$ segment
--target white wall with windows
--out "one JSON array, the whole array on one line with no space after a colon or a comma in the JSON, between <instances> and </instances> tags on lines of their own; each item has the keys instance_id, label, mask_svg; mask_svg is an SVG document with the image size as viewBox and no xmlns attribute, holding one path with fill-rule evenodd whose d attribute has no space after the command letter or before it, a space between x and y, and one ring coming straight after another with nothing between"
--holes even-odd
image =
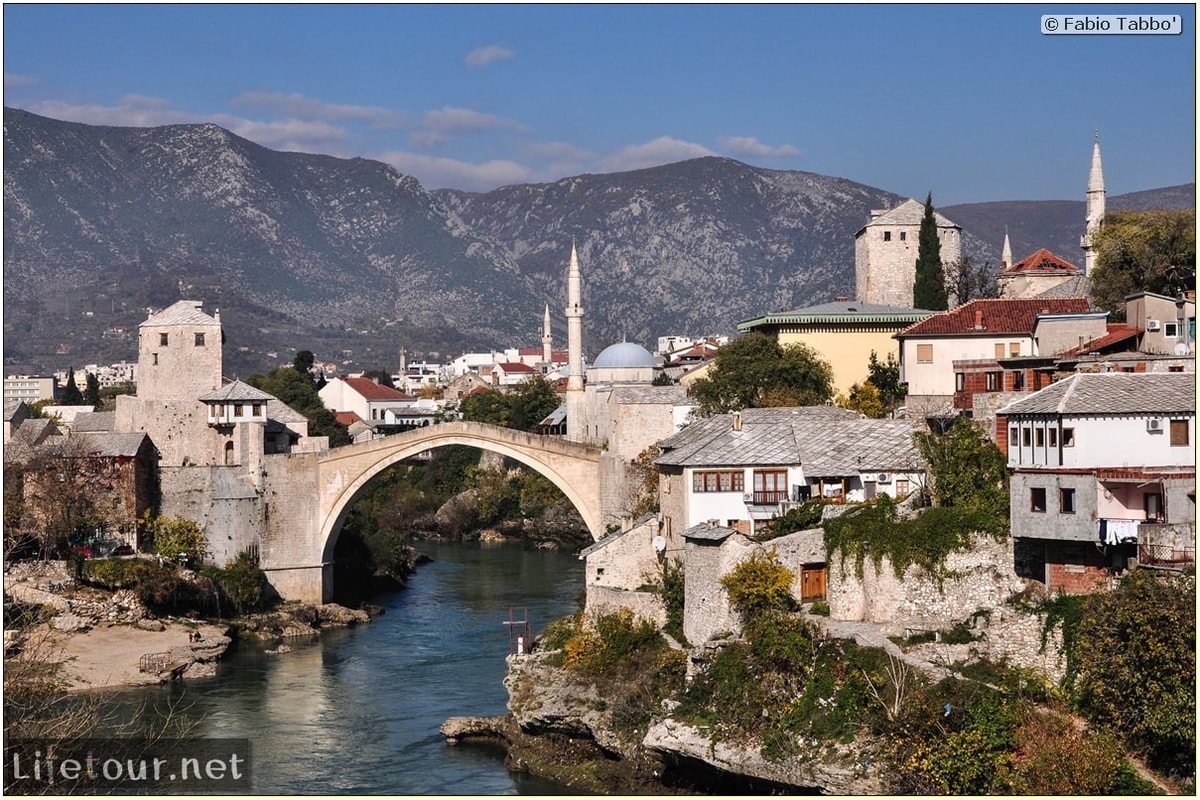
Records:
<instances>
[{"instance_id":1,"label":"white wall with windows","mask_svg":"<svg viewBox=\"0 0 1200 800\"><path fill-rule=\"evenodd\" d=\"M1115 417L1100 416L1072 417L1047 416L1011 417L1007 420L1008 466L1012 468L1035 466L1082 468L1133 466L1195 466L1195 418L1194 414L1187 416L1152 415Z\"/></svg>"}]
</instances>

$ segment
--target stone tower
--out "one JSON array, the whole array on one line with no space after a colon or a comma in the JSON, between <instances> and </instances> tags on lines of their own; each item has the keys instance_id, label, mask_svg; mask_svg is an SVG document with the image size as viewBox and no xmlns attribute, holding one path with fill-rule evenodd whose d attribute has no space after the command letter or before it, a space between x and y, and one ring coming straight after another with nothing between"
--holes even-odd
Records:
<instances>
[{"instance_id":1,"label":"stone tower","mask_svg":"<svg viewBox=\"0 0 1200 800\"><path fill-rule=\"evenodd\" d=\"M567 306L565 311L568 330L568 352L569 372L566 395L567 415L567 431L566 438L571 441L584 441L586 427L586 420L582 344L582 322L584 314L581 297L581 274L575 244L573 240L567 278Z\"/></svg>"},{"instance_id":2,"label":"stone tower","mask_svg":"<svg viewBox=\"0 0 1200 800\"><path fill-rule=\"evenodd\" d=\"M1013 265L1011 247L1007 227L1006 227L1001 256L1001 262L1000 267L1001 271Z\"/></svg>"},{"instance_id":3,"label":"stone tower","mask_svg":"<svg viewBox=\"0 0 1200 800\"><path fill-rule=\"evenodd\" d=\"M910 198L891 210L872 210L870 220L855 235L856 299L860 302L907 308L912 307L920 225L924 214L924 204ZM935 211L942 264L948 264L961 258L961 228Z\"/></svg>"},{"instance_id":4,"label":"stone tower","mask_svg":"<svg viewBox=\"0 0 1200 800\"><path fill-rule=\"evenodd\" d=\"M1093 237L1102 225L1105 214L1106 195L1103 178L1098 131L1096 131L1086 196L1087 207L1086 230L1081 239L1081 247L1084 252L1084 274L1090 277L1095 266L1097 254L1093 242Z\"/></svg>"},{"instance_id":5,"label":"stone tower","mask_svg":"<svg viewBox=\"0 0 1200 800\"><path fill-rule=\"evenodd\" d=\"M549 307L547 303L545 310L543 324L542 351L542 359L545 364L550 364L552 360L552 347L551 320Z\"/></svg>"}]
</instances>

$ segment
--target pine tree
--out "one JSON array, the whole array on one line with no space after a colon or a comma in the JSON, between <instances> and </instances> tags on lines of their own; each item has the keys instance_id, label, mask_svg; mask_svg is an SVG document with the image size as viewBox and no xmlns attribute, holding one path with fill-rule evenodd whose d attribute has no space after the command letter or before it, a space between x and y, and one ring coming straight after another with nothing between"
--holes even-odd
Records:
<instances>
[{"instance_id":1,"label":"pine tree","mask_svg":"<svg viewBox=\"0 0 1200 800\"><path fill-rule=\"evenodd\" d=\"M935 311L948 309L948 301L944 272L940 254L940 242L932 202L932 196L929 192L925 205L924 214L919 231L918 250L913 291L913 304L915 308Z\"/></svg>"},{"instance_id":2,"label":"pine tree","mask_svg":"<svg viewBox=\"0 0 1200 800\"><path fill-rule=\"evenodd\" d=\"M61 404L70 406L83 404L83 397L76 383L74 370L72 366L68 371L68 377L61 396Z\"/></svg>"}]
</instances>

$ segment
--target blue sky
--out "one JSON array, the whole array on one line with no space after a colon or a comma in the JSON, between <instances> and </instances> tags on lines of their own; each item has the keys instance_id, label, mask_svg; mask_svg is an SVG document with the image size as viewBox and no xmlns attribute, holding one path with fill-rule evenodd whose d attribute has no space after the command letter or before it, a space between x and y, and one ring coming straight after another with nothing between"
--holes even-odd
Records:
<instances>
[{"instance_id":1,"label":"blue sky","mask_svg":"<svg viewBox=\"0 0 1200 800\"><path fill-rule=\"evenodd\" d=\"M1195 180L1196 80L1195 6L1188 5L753 5L83 5L5 4L3 20L5 105L59 119L124 127L210 121L269 148L384 160L428 187L486 190L505 184L551 181L570 175L636 169L713 153L771 169L801 170L841 177L921 199L931 190L937 205L1014 199L1082 199L1095 129L1100 131L1109 196ZM1170 13L1183 17L1182 35L1043 35L1039 25L1045 13Z\"/></svg>"}]
</instances>

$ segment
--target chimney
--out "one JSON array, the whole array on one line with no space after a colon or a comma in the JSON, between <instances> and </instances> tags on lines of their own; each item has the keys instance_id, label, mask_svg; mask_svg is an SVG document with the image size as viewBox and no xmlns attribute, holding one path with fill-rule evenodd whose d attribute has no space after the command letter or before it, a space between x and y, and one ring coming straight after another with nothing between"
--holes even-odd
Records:
<instances>
[{"instance_id":1,"label":"chimney","mask_svg":"<svg viewBox=\"0 0 1200 800\"><path fill-rule=\"evenodd\" d=\"M982 315L982 309L975 309L975 322L974 326L975 330L983 330Z\"/></svg>"},{"instance_id":2,"label":"chimney","mask_svg":"<svg viewBox=\"0 0 1200 800\"><path fill-rule=\"evenodd\" d=\"M742 429L742 419L741 412L733 412L732 417L732 426L734 431L740 432Z\"/></svg>"},{"instance_id":3,"label":"chimney","mask_svg":"<svg viewBox=\"0 0 1200 800\"><path fill-rule=\"evenodd\" d=\"M847 302L849 298L846 296L837 296L835 299L836 302Z\"/></svg>"}]
</instances>

